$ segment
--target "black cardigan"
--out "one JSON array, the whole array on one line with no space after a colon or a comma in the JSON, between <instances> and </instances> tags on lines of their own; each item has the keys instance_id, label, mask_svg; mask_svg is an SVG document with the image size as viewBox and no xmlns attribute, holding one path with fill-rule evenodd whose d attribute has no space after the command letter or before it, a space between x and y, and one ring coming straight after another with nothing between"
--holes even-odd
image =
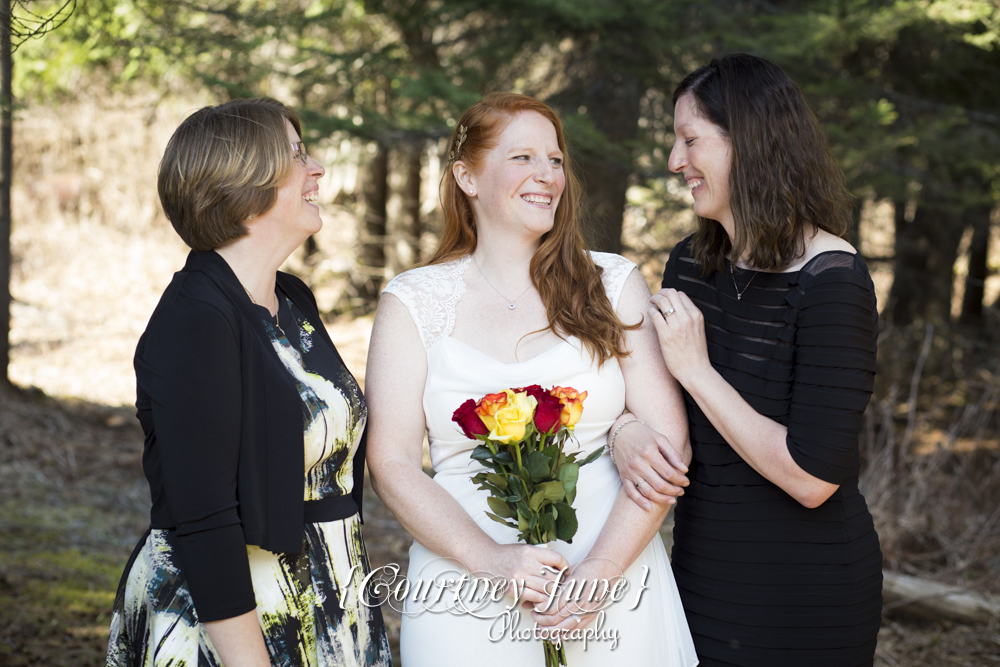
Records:
<instances>
[{"instance_id":1,"label":"black cardigan","mask_svg":"<svg viewBox=\"0 0 1000 667\"><path fill-rule=\"evenodd\" d=\"M151 527L176 529L179 557L201 622L233 617L256 608L245 545L255 545L274 552L300 553L303 547L304 446L302 406L294 381L274 350L260 316L227 262L218 253L193 251L162 296L136 349L137 413L145 433L143 466L152 494ZM300 279L279 271L276 284L316 327L322 341L337 353L320 318L313 295ZM362 505L365 436L354 458L353 498L360 510Z\"/></svg>"}]
</instances>

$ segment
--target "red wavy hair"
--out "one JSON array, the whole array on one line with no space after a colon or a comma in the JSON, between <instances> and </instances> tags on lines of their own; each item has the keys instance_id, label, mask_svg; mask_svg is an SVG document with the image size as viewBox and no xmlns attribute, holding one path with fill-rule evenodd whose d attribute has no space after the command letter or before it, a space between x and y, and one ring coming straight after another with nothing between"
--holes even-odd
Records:
<instances>
[{"instance_id":1,"label":"red wavy hair","mask_svg":"<svg viewBox=\"0 0 1000 667\"><path fill-rule=\"evenodd\" d=\"M553 228L543 236L530 264L531 280L546 307L549 328L559 337L576 336L600 365L612 357L619 359L629 355L625 342L625 332L640 325L625 326L618 318L605 292L601 278L603 270L591 260L579 228L581 184L573 173L561 122L557 114L547 105L531 97L512 93L494 92L487 95L463 114L449 144L449 153L455 151L459 128L466 127L466 137L461 146L460 158L472 172L476 171L487 153L497 145L500 136L511 119L519 113L536 112L552 122L563 157L566 185L555 214ZM439 246L427 265L448 262L474 252L477 246L476 222L467 195L459 188L450 165L442 176L440 188L441 205L445 216L445 226Z\"/></svg>"}]
</instances>

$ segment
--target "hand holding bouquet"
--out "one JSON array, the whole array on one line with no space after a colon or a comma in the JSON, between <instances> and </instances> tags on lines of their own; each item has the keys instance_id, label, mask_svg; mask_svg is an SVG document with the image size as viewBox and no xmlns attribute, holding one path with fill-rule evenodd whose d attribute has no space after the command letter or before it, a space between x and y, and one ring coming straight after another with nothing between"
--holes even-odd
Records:
<instances>
[{"instance_id":1,"label":"hand holding bouquet","mask_svg":"<svg viewBox=\"0 0 1000 667\"><path fill-rule=\"evenodd\" d=\"M580 393L572 388L555 387L547 391L536 385L486 395L477 402L470 398L455 411L453 418L468 438L481 441L470 456L492 470L478 473L472 479L480 489L490 491L488 516L493 520L519 531L518 539L528 544L541 545L558 539L570 543L579 526L573 506L580 467L597 459L603 451L600 447L578 463L579 452L565 453L565 446L581 416L587 392ZM566 665L564 648L545 642L546 666Z\"/></svg>"}]
</instances>

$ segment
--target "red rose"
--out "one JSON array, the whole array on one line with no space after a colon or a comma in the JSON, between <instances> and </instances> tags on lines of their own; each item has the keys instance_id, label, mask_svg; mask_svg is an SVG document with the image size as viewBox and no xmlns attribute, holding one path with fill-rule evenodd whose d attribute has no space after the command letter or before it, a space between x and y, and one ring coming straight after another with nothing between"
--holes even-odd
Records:
<instances>
[{"instance_id":1,"label":"red rose","mask_svg":"<svg viewBox=\"0 0 1000 667\"><path fill-rule=\"evenodd\" d=\"M542 396L548 394L539 385L535 384L525 387L513 389L511 390L515 393L525 393L529 396L533 397L537 400L541 400Z\"/></svg>"},{"instance_id":2,"label":"red rose","mask_svg":"<svg viewBox=\"0 0 1000 667\"><path fill-rule=\"evenodd\" d=\"M467 399L453 414L453 421L457 423L462 429L465 435L470 439L475 439L475 435L484 435L490 432L480 417L476 412L476 402L471 399Z\"/></svg>"},{"instance_id":3,"label":"red rose","mask_svg":"<svg viewBox=\"0 0 1000 667\"><path fill-rule=\"evenodd\" d=\"M562 402L557 398L546 392L540 391L535 397L537 401L537 405L534 417L534 423L539 433L550 434L557 430L561 423L561 417L563 410Z\"/></svg>"}]
</instances>

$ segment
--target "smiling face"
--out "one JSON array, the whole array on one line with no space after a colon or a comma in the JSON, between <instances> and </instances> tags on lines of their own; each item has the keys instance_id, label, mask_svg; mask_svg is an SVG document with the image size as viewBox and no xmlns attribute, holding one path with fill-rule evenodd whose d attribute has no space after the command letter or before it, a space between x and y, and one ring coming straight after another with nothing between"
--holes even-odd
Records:
<instances>
[{"instance_id":1,"label":"smiling face","mask_svg":"<svg viewBox=\"0 0 1000 667\"><path fill-rule=\"evenodd\" d=\"M729 178L731 161L731 143L723 130L701 115L694 97L691 93L686 93L678 99L674 112L674 127L676 142L670 154L668 165L670 170L683 175L694 198L694 211L700 217L717 221L723 225L731 238L734 234L734 224L730 204Z\"/></svg>"},{"instance_id":2,"label":"smiling face","mask_svg":"<svg viewBox=\"0 0 1000 667\"><path fill-rule=\"evenodd\" d=\"M474 216L480 232L505 229L529 234L538 238L552 229L556 212L566 184L566 175L563 169L563 154L559 146L555 128L551 121L534 111L524 111L512 117L499 136L496 146L485 155L474 172L460 160L454 165L454 173L459 185L470 199Z\"/></svg>"},{"instance_id":3,"label":"smiling face","mask_svg":"<svg viewBox=\"0 0 1000 667\"><path fill-rule=\"evenodd\" d=\"M324 175L324 169L310 157L304 165L299 159L293 160L292 170L288 178L277 190L275 205L264 215L276 217L292 233L303 234L303 240L310 235L318 232L323 227L318 205L315 203L318 196L318 179ZM290 121L284 120L288 136L288 151L294 151L297 143L302 141Z\"/></svg>"}]
</instances>

